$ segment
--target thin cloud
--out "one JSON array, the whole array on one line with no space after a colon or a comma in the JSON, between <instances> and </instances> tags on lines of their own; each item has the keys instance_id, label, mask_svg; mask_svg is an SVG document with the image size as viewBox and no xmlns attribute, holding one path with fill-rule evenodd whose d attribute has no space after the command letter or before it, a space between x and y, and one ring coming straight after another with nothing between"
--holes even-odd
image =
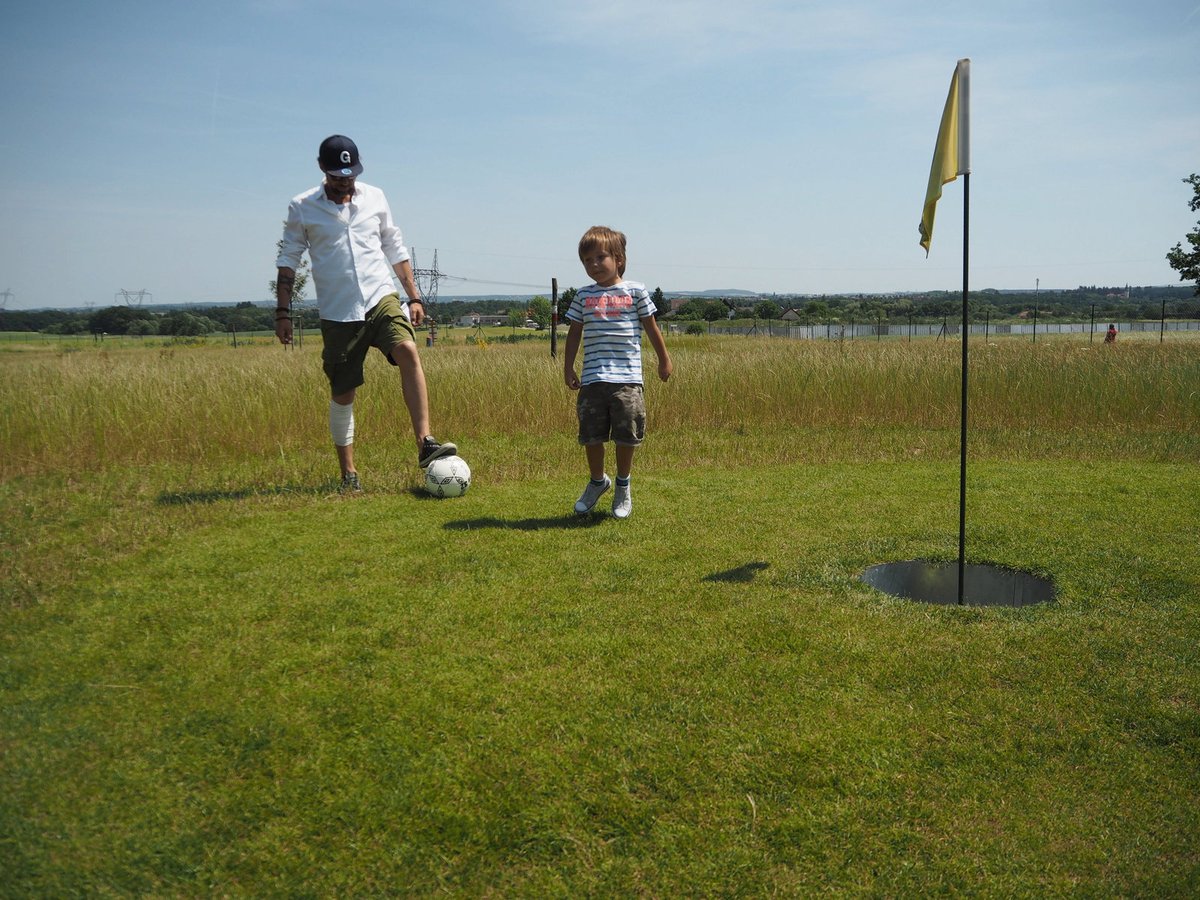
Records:
<instances>
[{"instance_id":1,"label":"thin cloud","mask_svg":"<svg viewBox=\"0 0 1200 900\"><path fill-rule=\"evenodd\" d=\"M592 43L611 39L644 46L664 56L708 57L718 60L750 52L793 51L825 52L836 49L885 45L901 20L912 27L918 18L910 13L902 20L884 16L877 7L860 4L802 6L776 0L748 0L734 5L724 0L661 0L652 4L639 0L613 0L561 3L556 0L522 0L514 5L527 29L550 41L570 43Z\"/></svg>"}]
</instances>

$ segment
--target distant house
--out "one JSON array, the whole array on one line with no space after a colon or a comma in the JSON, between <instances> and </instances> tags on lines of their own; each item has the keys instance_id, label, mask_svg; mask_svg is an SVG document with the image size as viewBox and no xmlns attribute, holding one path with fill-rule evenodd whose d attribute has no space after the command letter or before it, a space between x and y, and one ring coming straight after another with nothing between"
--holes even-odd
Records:
<instances>
[{"instance_id":1,"label":"distant house","mask_svg":"<svg viewBox=\"0 0 1200 900\"><path fill-rule=\"evenodd\" d=\"M802 320L803 314L795 309L790 307L783 312L780 318L785 321L793 322Z\"/></svg>"},{"instance_id":2,"label":"distant house","mask_svg":"<svg viewBox=\"0 0 1200 900\"><path fill-rule=\"evenodd\" d=\"M481 314L477 312L471 312L460 317L454 324L463 327L491 326L507 324L507 315L493 315Z\"/></svg>"}]
</instances>

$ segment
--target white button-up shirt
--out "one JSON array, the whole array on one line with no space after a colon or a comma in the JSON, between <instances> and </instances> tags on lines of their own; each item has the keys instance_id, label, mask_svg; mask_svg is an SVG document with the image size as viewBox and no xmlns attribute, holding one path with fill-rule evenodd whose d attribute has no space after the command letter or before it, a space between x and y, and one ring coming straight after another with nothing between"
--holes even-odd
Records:
<instances>
[{"instance_id":1,"label":"white button-up shirt","mask_svg":"<svg viewBox=\"0 0 1200 900\"><path fill-rule=\"evenodd\" d=\"M309 253L320 318L333 321L364 321L368 310L375 306L383 296L397 291L393 279L393 266L410 258L383 192L378 188L358 181L350 203L340 206L327 198L323 184L297 196L289 204L282 245L276 264L277 268L298 269L305 249Z\"/></svg>"}]
</instances>

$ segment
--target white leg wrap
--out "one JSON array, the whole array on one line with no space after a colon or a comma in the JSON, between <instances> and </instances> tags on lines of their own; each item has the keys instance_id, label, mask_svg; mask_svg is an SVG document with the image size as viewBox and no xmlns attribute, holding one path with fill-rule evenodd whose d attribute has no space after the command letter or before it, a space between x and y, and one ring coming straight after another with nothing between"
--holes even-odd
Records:
<instances>
[{"instance_id":1,"label":"white leg wrap","mask_svg":"<svg viewBox=\"0 0 1200 900\"><path fill-rule=\"evenodd\" d=\"M337 446L347 446L353 444L354 432L354 426L353 403L342 405L331 400L329 412L329 427L333 442Z\"/></svg>"}]
</instances>

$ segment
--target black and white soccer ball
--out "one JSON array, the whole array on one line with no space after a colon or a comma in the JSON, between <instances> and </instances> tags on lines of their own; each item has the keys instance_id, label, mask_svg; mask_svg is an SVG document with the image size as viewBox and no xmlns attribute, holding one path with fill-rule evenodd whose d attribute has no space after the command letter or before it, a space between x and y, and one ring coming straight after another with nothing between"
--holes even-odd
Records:
<instances>
[{"instance_id":1,"label":"black and white soccer ball","mask_svg":"<svg viewBox=\"0 0 1200 900\"><path fill-rule=\"evenodd\" d=\"M457 497L466 493L471 483L471 471L465 460L458 456L448 456L433 460L425 469L425 487L428 493L438 498Z\"/></svg>"}]
</instances>

